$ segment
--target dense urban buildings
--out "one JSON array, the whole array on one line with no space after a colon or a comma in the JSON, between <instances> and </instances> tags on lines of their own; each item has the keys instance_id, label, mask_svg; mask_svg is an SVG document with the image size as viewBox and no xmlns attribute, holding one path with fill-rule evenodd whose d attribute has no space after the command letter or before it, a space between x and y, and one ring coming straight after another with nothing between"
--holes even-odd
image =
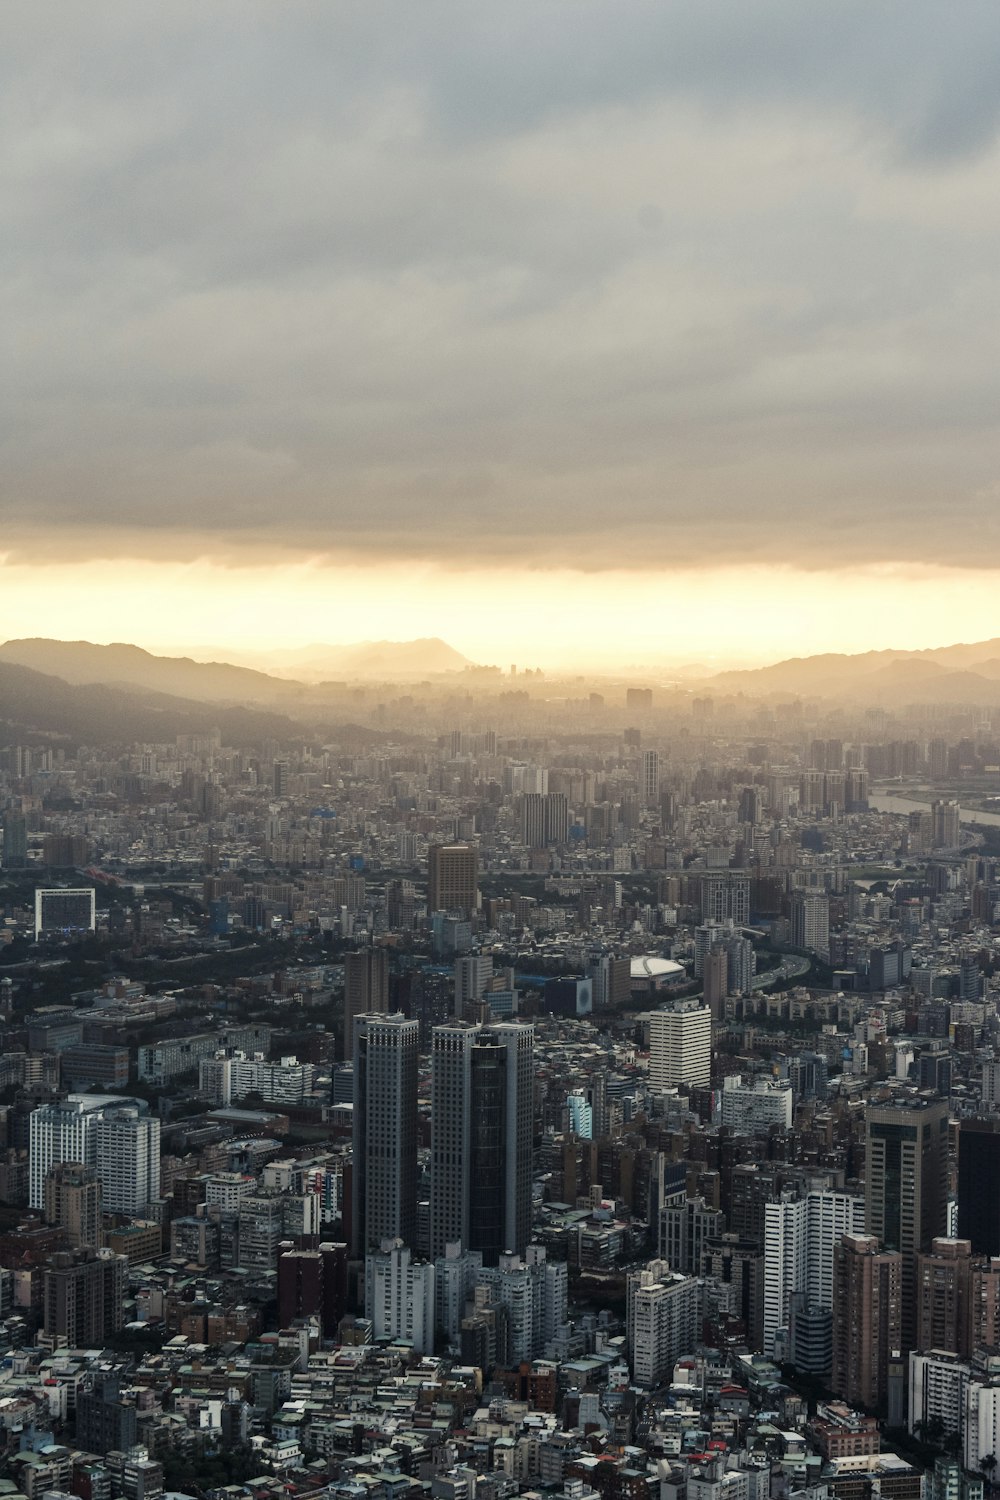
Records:
<instances>
[{"instance_id":1,"label":"dense urban buildings","mask_svg":"<svg viewBox=\"0 0 1000 1500\"><path fill-rule=\"evenodd\" d=\"M215 1492L209 1465L221 1442L255 1475L350 1500L356 1475L415 1499L414 1453L439 1500L504 1500L521 1489L579 1496L779 1500L809 1479L826 1499L979 1500L1000 1406L1000 1240L993 1187L1000 1178L1000 840L967 820L967 802L986 804L1000 752L989 724L859 709L832 711L656 690L546 693L536 680L505 676L458 703L432 684L391 698L351 689L351 732L231 741L212 729L124 746L29 739L0 751L4 910L0 936L0 1209L0 1332L8 1352L0 1396L31 1403L38 1443L7 1455L25 1499L74 1486L100 1500L182 1481L182 1457ZM79 923L34 920L52 893L83 892ZM899 795L898 776L910 777L914 806L877 805Z\"/></svg>"}]
</instances>

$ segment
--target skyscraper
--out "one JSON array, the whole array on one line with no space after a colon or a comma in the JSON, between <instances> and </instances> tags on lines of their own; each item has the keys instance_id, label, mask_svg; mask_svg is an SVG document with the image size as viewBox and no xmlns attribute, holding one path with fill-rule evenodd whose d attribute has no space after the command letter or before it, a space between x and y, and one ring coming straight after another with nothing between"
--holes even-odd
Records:
<instances>
[{"instance_id":1,"label":"skyscraper","mask_svg":"<svg viewBox=\"0 0 1000 1500\"><path fill-rule=\"evenodd\" d=\"M644 803L648 807L656 806L659 796L659 759L658 752L654 749L647 749L642 753L641 772L641 791Z\"/></svg>"},{"instance_id":2,"label":"skyscraper","mask_svg":"<svg viewBox=\"0 0 1000 1500\"><path fill-rule=\"evenodd\" d=\"M160 1153L159 1148L160 1123L144 1101L109 1095L70 1095L64 1099L40 1106L31 1113L29 1124L29 1202L32 1207L45 1208L45 1178L51 1168L62 1163L78 1163L94 1169L102 1182L104 1210L133 1213L142 1211L149 1201L159 1196Z\"/></svg>"},{"instance_id":3,"label":"skyscraper","mask_svg":"<svg viewBox=\"0 0 1000 1500\"><path fill-rule=\"evenodd\" d=\"M1000 1118L993 1116L988 1118L973 1118L962 1120L959 1130L958 1173L958 1235L971 1241L973 1255L1000 1256Z\"/></svg>"},{"instance_id":4,"label":"skyscraper","mask_svg":"<svg viewBox=\"0 0 1000 1500\"><path fill-rule=\"evenodd\" d=\"M932 1240L947 1233L948 1103L940 1098L915 1097L894 1103L869 1105L866 1114L865 1215L866 1233L876 1236L886 1250L902 1254L902 1348L912 1349L916 1334L916 1252L929 1251Z\"/></svg>"},{"instance_id":5,"label":"skyscraper","mask_svg":"<svg viewBox=\"0 0 1000 1500\"><path fill-rule=\"evenodd\" d=\"M696 998L679 1000L650 1014L650 1051L649 1072L651 1086L658 1091L684 1083L691 1085L708 1085L711 1077L711 1013L708 1007L700 1004Z\"/></svg>"},{"instance_id":6,"label":"skyscraper","mask_svg":"<svg viewBox=\"0 0 1000 1500\"><path fill-rule=\"evenodd\" d=\"M419 1023L400 1014L376 1015L356 1017L354 1029L353 1088L352 1250L356 1256L379 1250L383 1240L399 1239L412 1246L416 1230L417 1174L417 1074Z\"/></svg>"},{"instance_id":7,"label":"skyscraper","mask_svg":"<svg viewBox=\"0 0 1000 1500\"><path fill-rule=\"evenodd\" d=\"M875 1409L885 1403L888 1387L889 1354L900 1347L901 1323L902 1257L895 1251L882 1252L874 1236L845 1234L835 1246L833 1284L833 1353L830 1386L835 1393L852 1405Z\"/></svg>"},{"instance_id":8,"label":"skyscraper","mask_svg":"<svg viewBox=\"0 0 1000 1500\"><path fill-rule=\"evenodd\" d=\"M105 1211L135 1215L142 1213L151 1200L159 1197L160 1179L160 1119L149 1114L147 1105L123 1101L120 1106L107 1108L101 1112L96 1131L97 1168L102 1184Z\"/></svg>"},{"instance_id":9,"label":"skyscraper","mask_svg":"<svg viewBox=\"0 0 1000 1500\"><path fill-rule=\"evenodd\" d=\"M503 1252L523 1253L530 1237L534 1030L531 1026L513 1023L482 1026L457 1023L432 1029L432 1127L430 1237L432 1259L444 1255L447 1244L460 1241L464 1250L481 1251L485 1265L497 1265Z\"/></svg>"},{"instance_id":10,"label":"skyscraper","mask_svg":"<svg viewBox=\"0 0 1000 1500\"><path fill-rule=\"evenodd\" d=\"M428 852L428 908L430 912L442 910L463 912L467 916L473 915L478 905L478 855L475 847L467 844L432 845Z\"/></svg>"},{"instance_id":11,"label":"skyscraper","mask_svg":"<svg viewBox=\"0 0 1000 1500\"><path fill-rule=\"evenodd\" d=\"M388 1012L388 960L385 948L366 948L345 955L344 1044L344 1059L351 1057L354 1022L359 1015Z\"/></svg>"},{"instance_id":12,"label":"skyscraper","mask_svg":"<svg viewBox=\"0 0 1000 1500\"><path fill-rule=\"evenodd\" d=\"M103 1244L102 1195L101 1181L94 1169L79 1163L65 1163L53 1167L46 1175L44 1181L44 1213L46 1222L62 1227L72 1248L88 1247L100 1248Z\"/></svg>"}]
</instances>

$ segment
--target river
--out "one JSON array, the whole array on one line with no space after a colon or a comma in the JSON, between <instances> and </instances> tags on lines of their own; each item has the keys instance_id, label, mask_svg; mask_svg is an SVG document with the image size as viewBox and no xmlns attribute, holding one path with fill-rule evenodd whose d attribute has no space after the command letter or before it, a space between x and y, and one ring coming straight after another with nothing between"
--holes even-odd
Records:
<instances>
[{"instance_id":1,"label":"river","mask_svg":"<svg viewBox=\"0 0 1000 1500\"><path fill-rule=\"evenodd\" d=\"M872 810L905 815L915 811L930 812L930 801L922 802L903 796L885 793L876 793L869 796L869 805ZM963 808L960 820L962 825L979 825L1000 826L1000 814L988 812L971 811Z\"/></svg>"}]
</instances>

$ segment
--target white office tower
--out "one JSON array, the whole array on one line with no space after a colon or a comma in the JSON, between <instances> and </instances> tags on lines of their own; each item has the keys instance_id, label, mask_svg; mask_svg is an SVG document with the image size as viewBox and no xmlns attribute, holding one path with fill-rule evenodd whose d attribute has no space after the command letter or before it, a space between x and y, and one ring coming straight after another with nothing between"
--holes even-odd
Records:
<instances>
[{"instance_id":1,"label":"white office tower","mask_svg":"<svg viewBox=\"0 0 1000 1500\"><path fill-rule=\"evenodd\" d=\"M482 1270L482 1255L476 1252L464 1251L457 1241L445 1246L445 1254L434 1261L437 1327L444 1331L450 1343L459 1343L462 1319L465 1315L466 1304L471 1301Z\"/></svg>"},{"instance_id":2,"label":"white office tower","mask_svg":"<svg viewBox=\"0 0 1000 1500\"><path fill-rule=\"evenodd\" d=\"M454 963L454 1016L461 1021L465 1004L479 1001L493 984L493 956L478 954L459 956Z\"/></svg>"},{"instance_id":3,"label":"white office tower","mask_svg":"<svg viewBox=\"0 0 1000 1500\"><path fill-rule=\"evenodd\" d=\"M779 1200L765 1204L763 1349L768 1358L773 1354L776 1332L789 1326L791 1294L803 1291L810 1305L832 1310L833 1303L833 1267L835 1246L843 1235L864 1233L864 1200L861 1196L818 1187L803 1194L789 1188Z\"/></svg>"},{"instance_id":4,"label":"white office tower","mask_svg":"<svg viewBox=\"0 0 1000 1500\"><path fill-rule=\"evenodd\" d=\"M400 1239L386 1240L377 1252L367 1254L365 1265L365 1315L372 1321L374 1340L402 1340L412 1345L416 1354L432 1354L434 1350L435 1320L435 1268L431 1263L414 1262L411 1251Z\"/></svg>"},{"instance_id":5,"label":"white office tower","mask_svg":"<svg viewBox=\"0 0 1000 1500\"><path fill-rule=\"evenodd\" d=\"M671 1271L666 1262L656 1260L640 1271L629 1274L627 1280L627 1342L634 1382L644 1388L658 1387L670 1382L676 1360L695 1351L700 1339L699 1313L700 1279Z\"/></svg>"},{"instance_id":6,"label":"white office tower","mask_svg":"<svg viewBox=\"0 0 1000 1500\"><path fill-rule=\"evenodd\" d=\"M104 1211L135 1215L143 1213L150 1201L160 1196L160 1120L149 1115L144 1107L127 1104L103 1111L98 1121L96 1138L98 1174L102 1180Z\"/></svg>"},{"instance_id":7,"label":"white office tower","mask_svg":"<svg viewBox=\"0 0 1000 1500\"><path fill-rule=\"evenodd\" d=\"M419 1023L400 1014L375 1014L355 1018L352 1073L354 1078L352 1180L353 1252L357 1257L380 1251L383 1241L401 1240L409 1246L415 1242L417 1209L417 1079Z\"/></svg>"},{"instance_id":8,"label":"white office tower","mask_svg":"<svg viewBox=\"0 0 1000 1500\"><path fill-rule=\"evenodd\" d=\"M65 1099L42 1105L31 1113L29 1121L29 1206L44 1208L44 1179L51 1167L66 1163L78 1163L94 1168L101 1180L105 1210L136 1213L159 1194L159 1120L149 1116L147 1103L120 1095L70 1095Z\"/></svg>"},{"instance_id":9,"label":"white office tower","mask_svg":"<svg viewBox=\"0 0 1000 1500\"><path fill-rule=\"evenodd\" d=\"M711 1077L711 1011L696 998L676 1000L672 1005L652 1012L650 1016L650 1057L649 1068L650 1084L654 1091L663 1091L682 1083L690 1085L708 1085Z\"/></svg>"},{"instance_id":10,"label":"white office tower","mask_svg":"<svg viewBox=\"0 0 1000 1500\"><path fill-rule=\"evenodd\" d=\"M504 1252L523 1253L529 1241L531 1225L531 1165L534 1059L534 1029L529 1025L502 1023L485 1026L457 1022L432 1029L432 1116L430 1226L430 1254L436 1260L450 1243L459 1242L465 1250L481 1252L484 1265L495 1266Z\"/></svg>"}]
</instances>

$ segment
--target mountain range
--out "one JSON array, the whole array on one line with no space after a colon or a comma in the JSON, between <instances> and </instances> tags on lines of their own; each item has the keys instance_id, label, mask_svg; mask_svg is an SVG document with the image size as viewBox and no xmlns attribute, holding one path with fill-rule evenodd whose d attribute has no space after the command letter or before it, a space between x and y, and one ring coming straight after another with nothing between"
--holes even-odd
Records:
<instances>
[{"instance_id":1,"label":"mountain range","mask_svg":"<svg viewBox=\"0 0 1000 1500\"><path fill-rule=\"evenodd\" d=\"M471 663L440 639L400 642L368 642L342 647L316 645L289 652L274 653L268 659L275 670L265 671L226 662L201 662L188 657L160 656L126 643L100 645L85 641L68 642L44 638L26 638L0 644L0 661L32 669L74 685L102 684L151 690L212 704L291 704L310 695L306 684L332 680L411 680L458 670Z\"/></svg>"},{"instance_id":2,"label":"mountain range","mask_svg":"<svg viewBox=\"0 0 1000 1500\"><path fill-rule=\"evenodd\" d=\"M828 653L784 660L766 667L718 673L707 680L712 691L753 696L798 696L878 704L888 707L924 702L1000 704L1000 637L984 641L915 651L885 650L854 654Z\"/></svg>"}]
</instances>

